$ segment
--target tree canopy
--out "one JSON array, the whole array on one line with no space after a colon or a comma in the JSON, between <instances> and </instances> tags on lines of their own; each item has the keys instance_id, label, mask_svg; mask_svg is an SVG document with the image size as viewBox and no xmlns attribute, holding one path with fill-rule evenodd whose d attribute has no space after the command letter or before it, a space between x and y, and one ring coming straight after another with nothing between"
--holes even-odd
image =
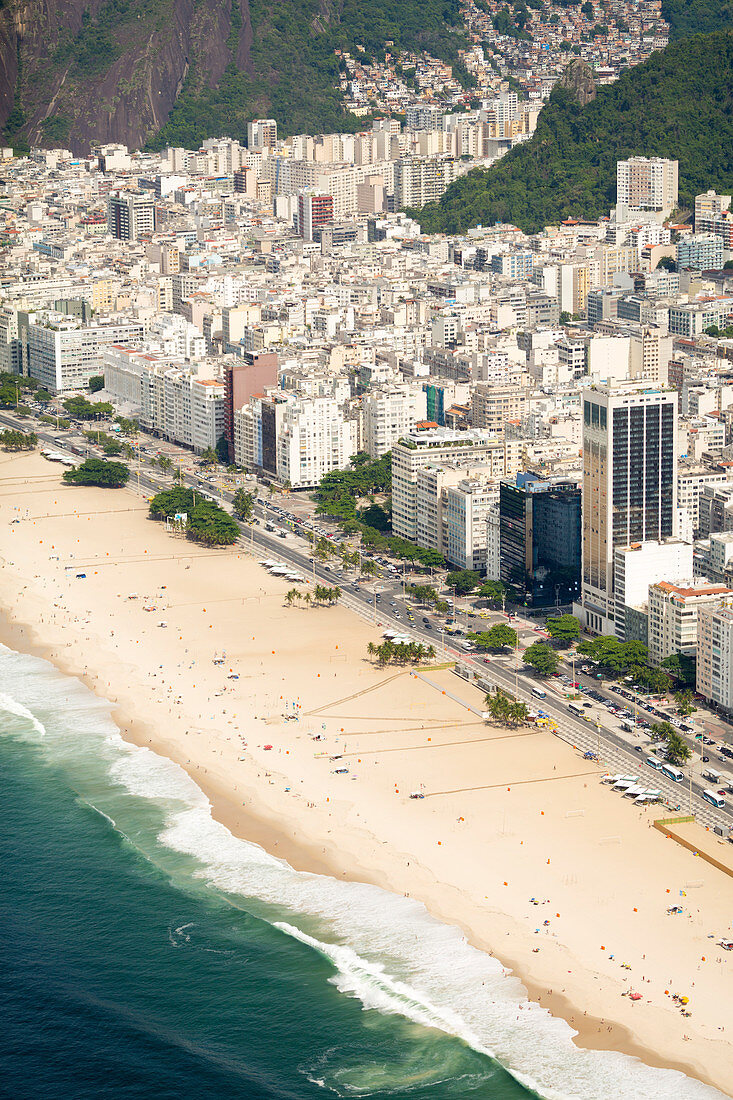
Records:
<instances>
[{"instance_id":1,"label":"tree canopy","mask_svg":"<svg viewBox=\"0 0 733 1100\"><path fill-rule=\"evenodd\" d=\"M117 488L124 486L129 478L129 468L122 463L95 458L88 458L79 466L64 472L63 479L67 484Z\"/></svg>"},{"instance_id":2,"label":"tree canopy","mask_svg":"<svg viewBox=\"0 0 733 1100\"><path fill-rule=\"evenodd\" d=\"M580 636L580 624L578 619L571 615L566 614L554 619L548 619L545 624L546 630L552 639L554 644L559 647L565 647Z\"/></svg>"},{"instance_id":3,"label":"tree canopy","mask_svg":"<svg viewBox=\"0 0 733 1100\"><path fill-rule=\"evenodd\" d=\"M616 198L616 161L632 155L657 156L679 159L680 201L689 206L695 195L711 188L726 192L733 170L733 32L727 31L693 37L673 44L623 73L613 85L598 87L596 97L583 108L570 90L557 85L539 116L535 134L488 169L476 169L454 182L437 203L426 205L418 215L424 232L460 233L478 224L513 223L529 234L570 217L591 219L608 213Z\"/></svg>"},{"instance_id":4,"label":"tree canopy","mask_svg":"<svg viewBox=\"0 0 733 1100\"><path fill-rule=\"evenodd\" d=\"M544 677L552 676L557 670L559 665L559 657L553 648L537 641L531 645L524 651L523 658L524 663L533 667L538 674Z\"/></svg>"},{"instance_id":5,"label":"tree canopy","mask_svg":"<svg viewBox=\"0 0 733 1100\"><path fill-rule=\"evenodd\" d=\"M3 450L16 452L33 450L38 445L38 435L34 432L25 433L19 430L11 429L6 429L0 433L0 445Z\"/></svg>"},{"instance_id":6,"label":"tree canopy","mask_svg":"<svg viewBox=\"0 0 733 1100\"><path fill-rule=\"evenodd\" d=\"M98 416L111 416L114 411L113 406L107 402L90 403L84 396L75 396L66 399L63 403L63 407L69 414L77 419L88 420L92 419Z\"/></svg>"},{"instance_id":7,"label":"tree canopy","mask_svg":"<svg viewBox=\"0 0 733 1100\"><path fill-rule=\"evenodd\" d=\"M503 623L497 623L487 631L467 634L468 638L476 644L477 648L484 650L498 650L508 647L516 647L518 639L517 632L512 628Z\"/></svg>"},{"instance_id":8,"label":"tree canopy","mask_svg":"<svg viewBox=\"0 0 733 1100\"><path fill-rule=\"evenodd\" d=\"M462 596L469 594L481 584L481 577L476 571L470 570L459 570L447 573L446 582L448 586L455 589L457 595Z\"/></svg>"}]
</instances>

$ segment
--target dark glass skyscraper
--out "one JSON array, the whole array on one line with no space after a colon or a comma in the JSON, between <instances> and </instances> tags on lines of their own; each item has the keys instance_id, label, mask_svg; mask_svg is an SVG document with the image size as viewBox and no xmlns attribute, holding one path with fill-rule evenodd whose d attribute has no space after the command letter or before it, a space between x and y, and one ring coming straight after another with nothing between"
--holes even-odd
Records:
<instances>
[{"instance_id":1,"label":"dark glass skyscraper","mask_svg":"<svg viewBox=\"0 0 733 1100\"><path fill-rule=\"evenodd\" d=\"M543 607L568 603L578 597L581 567L581 491L577 481L564 479L546 479L535 473L519 473L515 482L503 481L500 486L500 579L519 592L532 606Z\"/></svg>"}]
</instances>

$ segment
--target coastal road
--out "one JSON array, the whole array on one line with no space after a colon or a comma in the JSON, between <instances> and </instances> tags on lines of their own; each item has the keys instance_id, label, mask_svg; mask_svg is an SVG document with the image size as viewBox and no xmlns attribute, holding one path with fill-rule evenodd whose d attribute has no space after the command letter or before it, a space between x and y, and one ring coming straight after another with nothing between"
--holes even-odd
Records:
<instances>
[{"instance_id":1,"label":"coastal road","mask_svg":"<svg viewBox=\"0 0 733 1100\"><path fill-rule=\"evenodd\" d=\"M676 784L644 765L646 753L635 752L621 734L604 724L605 713L595 714L593 723L583 721L570 713L565 702L548 690L544 699L538 700L530 694L537 681L532 675L509 668L501 658L490 658L488 664L474 653L460 650L447 641L443 624L427 612L422 616L417 608L411 622L409 618L413 602L403 596L405 578L382 577L366 583L338 567L314 559L310 545L292 529L306 530L301 522L281 517L282 508L267 502L257 502L254 513L261 524L250 526L238 541L242 547L293 567L305 577L332 587L336 585L342 589L342 602L377 627L408 633L419 642L430 644L481 681L482 688L502 687L533 708L543 710L556 723L558 736L583 751L597 752L605 766L622 774L639 775L640 785L662 790L671 807L681 806L681 812L693 811L700 822L728 830L733 824L732 808L717 809L701 799L703 785L694 779ZM168 479L145 468L133 468L129 486L148 496L170 486ZM183 474L185 483L231 506L232 493L203 481L196 475ZM74 458L79 456L70 450L72 441L46 430L36 432L42 442ZM28 424L0 411L0 423L15 428L26 428ZM486 622L474 617L468 629L485 629ZM82 437L73 441L75 447L93 453ZM264 529L264 522L268 522L286 536ZM530 626L522 632L535 633Z\"/></svg>"}]
</instances>

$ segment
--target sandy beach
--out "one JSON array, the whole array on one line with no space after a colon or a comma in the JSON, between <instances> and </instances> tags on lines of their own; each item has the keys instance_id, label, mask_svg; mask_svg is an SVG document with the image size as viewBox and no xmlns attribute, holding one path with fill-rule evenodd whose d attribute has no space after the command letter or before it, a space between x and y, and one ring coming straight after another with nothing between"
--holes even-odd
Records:
<instances>
[{"instance_id":1,"label":"sandy beach","mask_svg":"<svg viewBox=\"0 0 733 1100\"><path fill-rule=\"evenodd\" d=\"M147 518L147 505L131 492L65 487L58 467L33 456L0 456L0 606L6 617L1 640L18 649L42 654L113 703L122 734L182 764L211 799L214 815L237 835L253 840L300 869L368 882L422 900L434 916L461 927L473 944L491 952L520 977L532 998L573 1025L580 1045L626 1051L650 1064L678 1068L733 1096L733 956L716 945L733 921L733 880L652 828L660 808L638 809L600 784L601 769L545 731L489 727L461 703L481 706L480 692L447 670L378 669L367 659L367 647L381 632L342 606L311 608L284 604L287 588L244 551L199 549ZM688 995L691 1016L684 1018L670 994ZM720 859L731 856L721 840Z\"/></svg>"}]
</instances>

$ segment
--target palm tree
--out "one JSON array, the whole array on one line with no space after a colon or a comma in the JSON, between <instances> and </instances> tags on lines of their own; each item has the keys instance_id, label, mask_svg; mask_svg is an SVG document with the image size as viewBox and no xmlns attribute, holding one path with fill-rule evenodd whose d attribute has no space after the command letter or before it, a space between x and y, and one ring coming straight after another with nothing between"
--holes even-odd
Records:
<instances>
[{"instance_id":1,"label":"palm tree","mask_svg":"<svg viewBox=\"0 0 733 1100\"><path fill-rule=\"evenodd\" d=\"M313 601L310 591L306 591L303 595L303 600L305 604L311 605Z\"/></svg>"},{"instance_id":2,"label":"palm tree","mask_svg":"<svg viewBox=\"0 0 733 1100\"><path fill-rule=\"evenodd\" d=\"M370 657L374 657L378 652L378 648L374 642L370 641L367 647L367 651Z\"/></svg>"},{"instance_id":3,"label":"palm tree","mask_svg":"<svg viewBox=\"0 0 733 1100\"><path fill-rule=\"evenodd\" d=\"M434 659L436 655L436 651L434 646L431 643L427 648L425 656L429 659Z\"/></svg>"},{"instance_id":4,"label":"palm tree","mask_svg":"<svg viewBox=\"0 0 733 1100\"><path fill-rule=\"evenodd\" d=\"M291 606L295 600L300 599L301 595L300 591L296 588L291 588L286 594L285 598L288 606Z\"/></svg>"},{"instance_id":5,"label":"palm tree","mask_svg":"<svg viewBox=\"0 0 733 1100\"><path fill-rule=\"evenodd\" d=\"M335 603L340 599L342 593L341 589L337 586L336 586L330 590L331 596L331 601Z\"/></svg>"}]
</instances>

